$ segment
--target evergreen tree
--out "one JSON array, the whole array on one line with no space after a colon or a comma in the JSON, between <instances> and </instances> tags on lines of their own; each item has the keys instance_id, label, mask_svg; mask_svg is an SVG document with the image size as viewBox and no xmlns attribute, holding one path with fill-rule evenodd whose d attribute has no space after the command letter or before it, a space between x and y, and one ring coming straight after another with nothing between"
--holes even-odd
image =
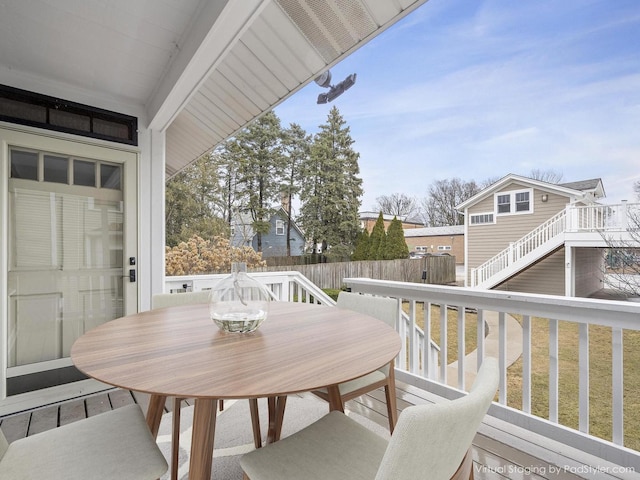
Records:
<instances>
[{"instance_id":1,"label":"evergreen tree","mask_svg":"<svg viewBox=\"0 0 640 480\"><path fill-rule=\"evenodd\" d=\"M405 239L401 221L394 217L387 230L385 255L385 259L393 260L394 259L406 259L409 255L409 250Z\"/></svg>"},{"instance_id":2,"label":"evergreen tree","mask_svg":"<svg viewBox=\"0 0 640 480\"><path fill-rule=\"evenodd\" d=\"M352 256L352 261L357 261L366 260L368 255L369 245L369 235L367 229L362 229L357 241L354 253Z\"/></svg>"},{"instance_id":3,"label":"evergreen tree","mask_svg":"<svg viewBox=\"0 0 640 480\"><path fill-rule=\"evenodd\" d=\"M217 167L219 183L221 192L220 205L221 215L230 227L233 217L243 210L242 201L242 196L239 192L238 188L239 178L239 168L235 158L231 153L229 149L230 141L227 141L213 153L210 156Z\"/></svg>"},{"instance_id":4,"label":"evergreen tree","mask_svg":"<svg viewBox=\"0 0 640 480\"><path fill-rule=\"evenodd\" d=\"M224 236L228 235L228 227L221 215L219 202L220 196L219 179L216 165L211 160L210 155L205 155L169 180L166 185L165 210L166 232L166 245L174 246L189 239L195 234L207 239L220 235Z\"/></svg>"},{"instance_id":5,"label":"evergreen tree","mask_svg":"<svg viewBox=\"0 0 640 480\"><path fill-rule=\"evenodd\" d=\"M385 260L387 259L387 255L386 253L388 249L388 234L385 233L385 234L381 239L380 243L377 250L376 256L376 260Z\"/></svg>"},{"instance_id":6,"label":"evergreen tree","mask_svg":"<svg viewBox=\"0 0 640 480\"><path fill-rule=\"evenodd\" d=\"M312 137L298 124L292 123L289 128L284 131L283 146L286 159L285 175L283 179L282 191L281 192L283 206L290 220L292 217L292 201L294 196L299 193L302 180L302 167L308 160L310 153L310 148ZM291 221L288 220L286 228L286 246L287 256L291 256Z\"/></svg>"},{"instance_id":7,"label":"evergreen tree","mask_svg":"<svg viewBox=\"0 0 640 480\"><path fill-rule=\"evenodd\" d=\"M257 242L257 251L262 253L262 235L267 234L270 229L269 220L279 207L281 185L285 166L285 158L283 154L282 139L283 134L279 119L274 112L268 112L239 133L228 145L228 151L232 158L238 165L238 181L239 193L244 197L243 208L251 217L253 230L256 234Z\"/></svg>"},{"instance_id":8,"label":"evergreen tree","mask_svg":"<svg viewBox=\"0 0 640 480\"><path fill-rule=\"evenodd\" d=\"M328 255L334 258L350 258L360 229L358 212L361 204L362 188L362 181L359 177L358 154L352 147L354 141L350 135L350 130L335 105L329 113L326 124L320 126L320 132L315 136L310 155L303 169L304 182L301 191L302 205L298 222L314 245L321 244L323 253L330 249Z\"/></svg>"},{"instance_id":9,"label":"evergreen tree","mask_svg":"<svg viewBox=\"0 0 640 480\"><path fill-rule=\"evenodd\" d=\"M386 235L383 217L383 215L381 211L372 230L369 241L369 249L367 257L368 260L376 260L380 259L379 257L380 247L384 248L384 242Z\"/></svg>"}]
</instances>

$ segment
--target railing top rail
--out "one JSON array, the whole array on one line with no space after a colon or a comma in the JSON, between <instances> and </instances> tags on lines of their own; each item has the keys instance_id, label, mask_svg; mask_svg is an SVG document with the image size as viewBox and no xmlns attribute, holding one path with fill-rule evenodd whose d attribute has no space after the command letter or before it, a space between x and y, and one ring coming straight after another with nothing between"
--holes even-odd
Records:
<instances>
[{"instance_id":1,"label":"railing top rail","mask_svg":"<svg viewBox=\"0 0 640 480\"><path fill-rule=\"evenodd\" d=\"M580 205L569 205L569 208L584 209L608 209L620 207L636 207L640 206L640 203L623 202L625 203L607 204L602 204Z\"/></svg>"},{"instance_id":2,"label":"railing top rail","mask_svg":"<svg viewBox=\"0 0 640 480\"><path fill-rule=\"evenodd\" d=\"M365 278L344 278L345 284L356 291L402 298L410 300L425 301L476 308L489 311L498 311L581 323L601 325L633 330L640 330L640 303L620 301L570 297L478 289L480 290L451 286L441 286L412 283L377 280Z\"/></svg>"},{"instance_id":3,"label":"railing top rail","mask_svg":"<svg viewBox=\"0 0 640 480\"><path fill-rule=\"evenodd\" d=\"M195 278L201 279L212 278L222 278L228 276L232 272L222 272L220 273L194 274L177 276L169 276L165 277L165 280L178 281L182 281L191 280ZM253 271L249 269L247 271L251 276L262 277L268 277L285 276L296 277L303 276L299 271L279 271L275 272Z\"/></svg>"}]
</instances>

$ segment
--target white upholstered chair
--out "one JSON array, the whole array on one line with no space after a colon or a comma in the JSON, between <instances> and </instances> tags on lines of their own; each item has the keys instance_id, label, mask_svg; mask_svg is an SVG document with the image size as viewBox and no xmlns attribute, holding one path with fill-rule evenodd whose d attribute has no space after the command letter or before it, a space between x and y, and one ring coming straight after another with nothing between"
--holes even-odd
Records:
<instances>
[{"instance_id":1,"label":"white upholstered chair","mask_svg":"<svg viewBox=\"0 0 640 480\"><path fill-rule=\"evenodd\" d=\"M241 459L241 465L247 480L320 480L339 479L362 480L410 480L421 479L440 480L473 478L473 465L470 448L475 435L497 391L499 380L498 362L493 358L486 358L483 363L469 394L455 400L427 405L412 406L403 410L390 440L386 440L340 412L334 411L302 430L280 441L244 455Z\"/></svg>"},{"instance_id":2,"label":"white upholstered chair","mask_svg":"<svg viewBox=\"0 0 640 480\"><path fill-rule=\"evenodd\" d=\"M367 375L339 385L342 403L355 398L373 390L384 387L388 414L390 432L393 432L397 417L397 411L395 387L394 361ZM336 306L366 314L382 321L395 329L399 313L398 301L392 298L358 294L343 291L339 293ZM329 400L327 391L325 389L312 392L327 401Z\"/></svg>"},{"instance_id":3,"label":"white upholstered chair","mask_svg":"<svg viewBox=\"0 0 640 480\"><path fill-rule=\"evenodd\" d=\"M114 410L14 441L10 445L0 430L0 478L10 480L31 480L36 479L59 480L113 479L126 480L156 479L163 475L167 469L167 463L151 434L139 405L128 405Z\"/></svg>"}]
</instances>

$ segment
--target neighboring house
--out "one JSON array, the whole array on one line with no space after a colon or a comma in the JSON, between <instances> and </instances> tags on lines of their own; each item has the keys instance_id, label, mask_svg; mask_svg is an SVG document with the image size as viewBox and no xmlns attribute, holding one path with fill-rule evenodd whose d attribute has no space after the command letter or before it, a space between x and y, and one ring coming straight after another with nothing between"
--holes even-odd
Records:
<instances>
[{"instance_id":1,"label":"neighboring house","mask_svg":"<svg viewBox=\"0 0 640 480\"><path fill-rule=\"evenodd\" d=\"M456 207L465 214L466 286L535 293L586 297L603 288L604 252L608 245L606 238L611 235L628 238L625 220L627 205L602 205L596 202L606 195L600 179L560 184L554 184L510 174Z\"/></svg>"},{"instance_id":2,"label":"neighboring house","mask_svg":"<svg viewBox=\"0 0 640 480\"><path fill-rule=\"evenodd\" d=\"M385 230L388 228L392 220L397 217L402 223L402 229L419 228L425 226L419 219L411 218L404 216L398 216L383 214L383 218ZM381 212L366 211L364 212L359 212L359 217L361 228L366 229L370 234Z\"/></svg>"},{"instance_id":3,"label":"neighboring house","mask_svg":"<svg viewBox=\"0 0 640 480\"><path fill-rule=\"evenodd\" d=\"M410 228L404 230L405 240L409 248L410 254L433 253L431 254L446 253L455 256L457 264L465 264L464 233L464 225L458 225L456 226Z\"/></svg>"},{"instance_id":4,"label":"neighboring house","mask_svg":"<svg viewBox=\"0 0 640 480\"><path fill-rule=\"evenodd\" d=\"M290 220L285 210L281 208L270 218L269 222L271 226L269 233L262 235L262 258L283 256L287 256L287 224ZM231 226L231 244L234 246L249 246L258 251L258 246L257 236L252 226L252 221L250 216L245 214L236 217ZM301 256L304 252L305 242L303 234L296 224L291 220L290 238L291 256Z\"/></svg>"}]
</instances>

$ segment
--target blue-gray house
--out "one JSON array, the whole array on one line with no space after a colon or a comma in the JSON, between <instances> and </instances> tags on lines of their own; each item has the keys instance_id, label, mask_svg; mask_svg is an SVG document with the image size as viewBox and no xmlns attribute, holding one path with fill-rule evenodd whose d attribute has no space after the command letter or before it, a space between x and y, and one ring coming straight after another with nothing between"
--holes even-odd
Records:
<instances>
[{"instance_id":1,"label":"blue-gray house","mask_svg":"<svg viewBox=\"0 0 640 480\"><path fill-rule=\"evenodd\" d=\"M304 253L305 243L304 235L295 223L289 217L284 209L280 208L269 220L271 227L269 233L262 235L262 250L263 258L283 256L287 256L287 226L290 221L291 227L289 230L291 251L289 256L300 256ZM252 226L252 220L249 214L240 214L233 220L231 228L231 244L234 246L249 246L258 251L257 235Z\"/></svg>"}]
</instances>

